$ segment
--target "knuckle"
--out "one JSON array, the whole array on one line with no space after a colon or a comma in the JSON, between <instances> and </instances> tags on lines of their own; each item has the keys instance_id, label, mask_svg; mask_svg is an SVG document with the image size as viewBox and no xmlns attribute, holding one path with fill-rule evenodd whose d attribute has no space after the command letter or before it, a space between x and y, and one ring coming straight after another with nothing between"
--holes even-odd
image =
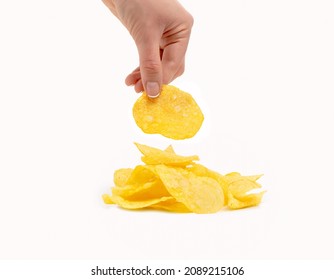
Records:
<instances>
[{"instance_id":1,"label":"knuckle","mask_svg":"<svg viewBox=\"0 0 334 280\"><path fill-rule=\"evenodd\" d=\"M185 70L184 66L180 68L177 72L175 76L175 78L180 76L183 75L183 74Z\"/></svg>"},{"instance_id":2,"label":"knuckle","mask_svg":"<svg viewBox=\"0 0 334 280\"><path fill-rule=\"evenodd\" d=\"M156 72L160 70L160 64L154 60L150 59L146 59L142 61L142 68L144 71L151 72Z\"/></svg>"},{"instance_id":3,"label":"knuckle","mask_svg":"<svg viewBox=\"0 0 334 280\"><path fill-rule=\"evenodd\" d=\"M189 29L191 29L194 23L194 18L190 13L186 12L186 15L184 17L184 21L186 25Z\"/></svg>"},{"instance_id":4,"label":"knuckle","mask_svg":"<svg viewBox=\"0 0 334 280\"><path fill-rule=\"evenodd\" d=\"M168 69L176 71L179 67L179 61L174 60L176 59L171 58L166 61L166 65L168 68Z\"/></svg>"},{"instance_id":5,"label":"knuckle","mask_svg":"<svg viewBox=\"0 0 334 280\"><path fill-rule=\"evenodd\" d=\"M185 66L182 66L178 72L178 76L181 76L184 72L185 70Z\"/></svg>"},{"instance_id":6,"label":"knuckle","mask_svg":"<svg viewBox=\"0 0 334 280\"><path fill-rule=\"evenodd\" d=\"M190 14L188 14L188 23L190 27L192 27L194 23L194 17Z\"/></svg>"}]
</instances>

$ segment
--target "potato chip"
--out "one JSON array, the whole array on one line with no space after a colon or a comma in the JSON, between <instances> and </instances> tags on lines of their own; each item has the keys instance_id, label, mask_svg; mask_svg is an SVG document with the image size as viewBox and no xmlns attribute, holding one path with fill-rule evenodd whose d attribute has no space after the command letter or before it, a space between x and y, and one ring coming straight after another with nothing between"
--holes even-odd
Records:
<instances>
[{"instance_id":1,"label":"potato chip","mask_svg":"<svg viewBox=\"0 0 334 280\"><path fill-rule=\"evenodd\" d=\"M252 194L245 196L241 199L239 199L233 196L233 195L230 191L228 194L228 207L231 209L239 209L254 206L258 205L261 202L264 192L253 194Z\"/></svg>"},{"instance_id":2,"label":"potato chip","mask_svg":"<svg viewBox=\"0 0 334 280\"><path fill-rule=\"evenodd\" d=\"M204 117L199 107L191 95L173 86L167 85L163 85L159 97L154 99L148 97L145 92L138 98L133 107L133 116L137 125L141 128L143 132L150 134L160 134L168 138L179 140L193 137L198 131L203 123Z\"/></svg>"},{"instance_id":3,"label":"potato chip","mask_svg":"<svg viewBox=\"0 0 334 280\"><path fill-rule=\"evenodd\" d=\"M197 176L183 168L174 168L163 165L156 166L156 170L161 180L169 192L178 202L182 202L188 209L195 213L213 213L219 211L224 205L224 194L219 184L211 178Z\"/></svg>"},{"instance_id":4,"label":"potato chip","mask_svg":"<svg viewBox=\"0 0 334 280\"><path fill-rule=\"evenodd\" d=\"M172 212L181 213L187 213L191 212L183 203L179 202L178 203L175 199L173 200L169 200L160 202L156 204L150 206L150 208L156 209L159 210L164 210Z\"/></svg>"},{"instance_id":5,"label":"potato chip","mask_svg":"<svg viewBox=\"0 0 334 280\"><path fill-rule=\"evenodd\" d=\"M228 190L228 201L227 206L232 209L237 209L254 206L258 205L260 203L265 192L255 193L249 193L254 190L261 188L261 185L256 182L262 175L246 176L242 176L238 173L234 172L224 176L229 183L227 188Z\"/></svg>"},{"instance_id":6,"label":"potato chip","mask_svg":"<svg viewBox=\"0 0 334 280\"><path fill-rule=\"evenodd\" d=\"M117 195L130 200L138 200L151 198L155 198L163 196L168 196L170 195L158 177L157 177L153 166L145 165L137 165L132 171L126 182L126 184L120 187L116 185L112 190L112 194Z\"/></svg>"},{"instance_id":7,"label":"potato chip","mask_svg":"<svg viewBox=\"0 0 334 280\"><path fill-rule=\"evenodd\" d=\"M153 165L158 164L162 164L174 166L186 166L190 164L194 161L199 159L197 155L191 156L181 156L171 152L162 150L144 145L143 145L136 143L135 144L139 150L144 156L142 157L142 161L147 164Z\"/></svg>"},{"instance_id":8,"label":"potato chip","mask_svg":"<svg viewBox=\"0 0 334 280\"><path fill-rule=\"evenodd\" d=\"M258 174L260 175L245 176L243 176L244 178L249 180L255 182L263 176L263 174Z\"/></svg>"},{"instance_id":9,"label":"potato chip","mask_svg":"<svg viewBox=\"0 0 334 280\"><path fill-rule=\"evenodd\" d=\"M194 164L189 167L188 166L188 170L199 176L208 177L209 177L217 181L220 185L224 193L224 196L227 197L228 183L225 179L225 177L219 173L211 170L204 166L200 164ZM225 199L225 205L227 202L227 200Z\"/></svg>"},{"instance_id":10,"label":"potato chip","mask_svg":"<svg viewBox=\"0 0 334 280\"><path fill-rule=\"evenodd\" d=\"M240 198L247 196L247 193L255 189L257 189L261 187L261 185L253 181L251 181L243 177L242 177L238 180L233 182L228 185L228 189L235 197Z\"/></svg>"},{"instance_id":11,"label":"potato chip","mask_svg":"<svg viewBox=\"0 0 334 280\"><path fill-rule=\"evenodd\" d=\"M121 187L126 185L127 181L129 178L133 170L132 168L121 168L123 169L119 169L114 172L114 184L117 186Z\"/></svg>"},{"instance_id":12,"label":"potato chip","mask_svg":"<svg viewBox=\"0 0 334 280\"><path fill-rule=\"evenodd\" d=\"M151 182L155 181L157 178L155 174L150 167L142 165L137 165L131 173L126 183L127 185L134 184L140 184L144 183Z\"/></svg>"},{"instance_id":13,"label":"potato chip","mask_svg":"<svg viewBox=\"0 0 334 280\"><path fill-rule=\"evenodd\" d=\"M118 195L129 200L140 200L158 198L164 196L170 196L170 194L160 180L157 180L153 182L149 182L141 184L128 185L124 187L120 188L115 186L112 190L112 194L114 195Z\"/></svg>"},{"instance_id":14,"label":"potato chip","mask_svg":"<svg viewBox=\"0 0 334 280\"><path fill-rule=\"evenodd\" d=\"M135 200L137 201L129 200L125 199L120 196L112 195L111 200L121 207L127 209L138 209L145 208L151 206L160 202L168 201L169 200L173 200L174 198L170 196L166 197L162 197L144 200Z\"/></svg>"},{"instance_id":15,"label":"potato chip","mask_svg":"<svg viewBox=\"0 0 334 280\"><path fill-rule=\"evenodd\" d=\"M224 174L224 179L228 184L233 183L233 182L238 180L242 177L240 173L236 172L233 172L229 173L225 175Z\"/></svg>"},{"instance_id":16,"label":"potato chip","mask_svg":"<svg viewBox=\"0 0 334 280\"><path fill-rule=\"evenodd\" d=\"M112 200L112 196L108 194L104 194L103 193L102 198L105 204L114 204L116 203Z\"/></svg>"},{"instance_id":17,"label":"potato chip","mask_svg":"<svg viewBox=\"0 0 334 280\"><path fill-rule=\"evenodd\" d=\"M170 153L175 154L175 152L172 146L173 145L169 145L165 150L165 152L169 152Z\"/></svg>"},{"instance_id":18,"label":"potato chip","mask_svg":"<svg viewBox=\"0 0 334 280\"><path fill-rule=\"evenodd\" d=\"M232 172L225 175L224 176L225 181L229 183L233 183L234 182L241 179L241 178L246 179L250 181L256 182L257 180L263 176L262 174L258 175L246 176L242 176L240 173L236 172Z\"/></svg>"}]
</instances>

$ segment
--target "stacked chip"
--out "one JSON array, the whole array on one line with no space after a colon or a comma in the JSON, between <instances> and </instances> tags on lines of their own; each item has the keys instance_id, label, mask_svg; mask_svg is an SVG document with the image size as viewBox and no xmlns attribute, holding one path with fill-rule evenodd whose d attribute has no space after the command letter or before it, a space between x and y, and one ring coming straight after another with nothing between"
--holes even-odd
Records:
<instances>
[{"instance_id":1,"label":"stacked chip","mask_svg":"<svg viewBox=\"0 0 334 280\"><path fill-rule=\"evenodd\" d=\"M177 155L171 146L164 150L162 150L144 145L136 144L137 148L143 154L142 159L143 165L139 165L133 168L123 168L114 172L114 182L115 186L111 189L112 194L103 194L104 203L111 204L116 204L125 209L138 209L147 208L165 210L175 212L214 213L219 211L225 207L232 209L238 209L257 205L261 202L264 191L253 192L259 190L262 186L256 182L262 175L248 176L242 176L236 172L223 175L209 169L202 165L194 162L199 160L198 155L190 156L185 156Z\"/></svg>"}]
</instances>

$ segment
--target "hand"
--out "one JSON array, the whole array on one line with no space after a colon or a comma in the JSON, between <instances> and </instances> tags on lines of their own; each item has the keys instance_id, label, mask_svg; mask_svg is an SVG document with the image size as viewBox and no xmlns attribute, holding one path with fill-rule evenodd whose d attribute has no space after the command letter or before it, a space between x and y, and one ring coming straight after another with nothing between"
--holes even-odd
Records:
<instances>
[{"instance_id":1,"label":"hand","mask_svg":"<svg viewBox=\"0 0 334 280\"><path fill-rule=\"evenodd\" d=\"M193 17L175 0L103 0L104 3L129 31L135 42L139 53L139 66L131 73L127 77L125 82L128 86L133 85L137 93L145 90L148 96L153 98L159 96L161 85L169 83L179 76L183 74L185 65L185 56L190 36L193 23Z\"/></svg>"}]
</instances>

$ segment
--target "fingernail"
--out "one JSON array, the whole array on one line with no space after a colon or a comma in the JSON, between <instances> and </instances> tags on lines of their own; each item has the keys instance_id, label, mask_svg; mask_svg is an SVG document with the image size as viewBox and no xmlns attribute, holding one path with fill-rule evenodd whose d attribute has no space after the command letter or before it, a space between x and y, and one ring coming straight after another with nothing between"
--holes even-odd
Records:
<instances>
[{"instance_id":1,"label":"fingernail","mask_svg":"<svg viewBox=\"0 0 334 280\"><path fill-rule=\"evenodd\" d=\"M156 82L147 82L146 87L146 92L148 96L148 97L153 98L155 98L159 96L160 92L160 88L158 83Z\"/></svg>"}]
</instances>

